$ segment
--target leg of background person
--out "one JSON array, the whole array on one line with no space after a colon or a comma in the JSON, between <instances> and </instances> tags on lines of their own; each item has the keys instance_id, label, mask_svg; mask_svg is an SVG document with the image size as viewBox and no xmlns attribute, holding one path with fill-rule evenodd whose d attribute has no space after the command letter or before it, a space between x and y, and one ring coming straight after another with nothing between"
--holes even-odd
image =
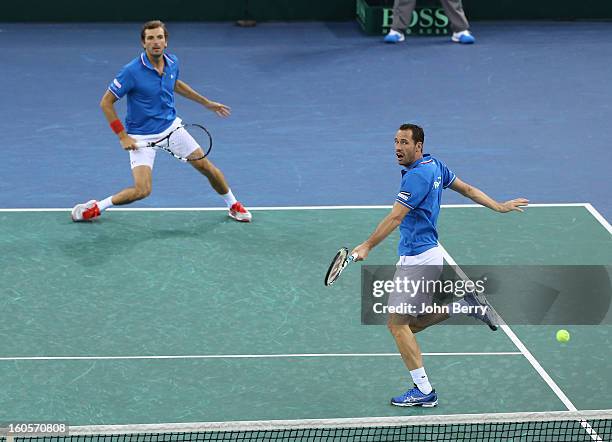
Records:
<instances>
[{"instance_id":1,"label":"leg of background person","mask_svg":"<svg viewBox=\"0 0 612 442\"><path fill-rule=\"evenodd\" d=\"M404 33L410 23L413 10L414 11L416 4L416 0L394 0L393 13L392 30L399 32Z\"/></svg>"},{"instance_id":2,"label":"leg of background person","mask_svg":"<svg viewBox=\"0 0 612 442\"><path fill-rule=\"evenodd\" d=\"M459 32L469 30L469 23L465 15L462 4L462 0L440 0L446 14L449 19L452 32Z\"/></svg>"}]
</instances>

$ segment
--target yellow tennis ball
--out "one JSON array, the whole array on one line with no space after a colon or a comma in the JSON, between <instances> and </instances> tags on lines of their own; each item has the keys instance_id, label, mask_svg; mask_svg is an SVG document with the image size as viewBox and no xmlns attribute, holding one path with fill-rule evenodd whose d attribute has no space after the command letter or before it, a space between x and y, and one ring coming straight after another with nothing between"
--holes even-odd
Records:
<instances>
[{"instance_id":1,"label":"yellow tennis ball","mask_svg":"<svg viewBox=\"0 0 612 442\"><path fill-rule=\"evenodd\" d=\"M556 334L556 338L558 342L565 343L569 341L570 339L570 334L567 330L563 329L559 330L558 330Z\"/></svg>"}]
</instances>

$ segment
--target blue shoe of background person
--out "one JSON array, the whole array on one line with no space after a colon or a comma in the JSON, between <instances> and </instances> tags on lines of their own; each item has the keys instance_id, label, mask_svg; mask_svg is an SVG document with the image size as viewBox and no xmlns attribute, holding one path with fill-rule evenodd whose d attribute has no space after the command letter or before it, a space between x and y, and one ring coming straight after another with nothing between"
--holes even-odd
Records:
<instances>
[{"instance_id":1,"label":"blue shoe of background person","mask_svg":"<svg viewBox=\"0 0 612 442\"><path fill-rule=\"evenodd\" d=\"M486 311L483 315L480 311L476 312L475 309L470 313L467 314L467 316L473 317L487 324L492 331L497 331L498 327L500 323L499 318L494 310L488 302L484 296L478 296L473 293L467 293L463 298L468 305L472 307L487 307Z\"/></svg>"},{"instance_id":2,"label":"blue shoe of background person","mask_svg":"<svg viewBox=\"0 0 612 442\"><path fill-rule=\"evenodd\" d=\"M402 42L406 39L403 33L391 29L388 34L384 37L384 42L387 43L391 43L395 44L396 43Z\"/></svg>"},{"instance_id":3,"label":"blue shoe of background person","mask_svg":"<svg viewBox=\"0 0 612 442\"><path fill-rule=\"evenodd\" d=\"M438 398L434 389L429 394L425 394L420 391L415 385L412 389L401 395L391 399L391 404L397 406L401 406L405 407L410 406L435 407L438 403Z\"/></svg>"},{"instance_id":4,"label":"blue shoe of background person","mask_svg":"<svg viewBox=\"0 0 612 442\"><path fill-rule=\"evenodd\" d=\"M454 32L452 35L451 40L454 42L464 44L471 44L475 43L475 39L473 35L471 34L469 30L463 30L465 31L458 32Z\"/></svg>"}]
</instances>

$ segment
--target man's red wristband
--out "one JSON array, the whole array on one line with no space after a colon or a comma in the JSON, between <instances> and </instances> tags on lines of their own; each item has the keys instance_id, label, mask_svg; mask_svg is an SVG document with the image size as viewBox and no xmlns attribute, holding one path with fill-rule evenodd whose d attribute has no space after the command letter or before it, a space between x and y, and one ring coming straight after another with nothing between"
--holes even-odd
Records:
<instances>
[{"instance_id":1,"label":"man's red wristband","mask_svg":"<svg viewBox=\"0 0 612 442\"><path fill-rule=\"evenodd\" d=\"M125 130L124 126L118 118L110 123L110 126L114 133L117 134L118 134Z\"/></svg>"}]
</instances>

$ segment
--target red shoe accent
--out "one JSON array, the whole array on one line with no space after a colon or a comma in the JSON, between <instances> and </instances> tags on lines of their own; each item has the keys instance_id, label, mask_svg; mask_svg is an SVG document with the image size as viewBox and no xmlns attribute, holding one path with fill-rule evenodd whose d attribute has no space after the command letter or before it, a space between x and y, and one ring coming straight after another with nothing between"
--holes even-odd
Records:
<instances>
[{"instance_id":1,"label":"red shoe accent","mask_svg":"<svg viewBox=\"0 0 612 442\"><path fill-rule=\"evenodd\" d=\"M229 216L237 221L242 222L250 222L252 219L252 214L239 202L235 202L230 208L228 214Z\"/></svg>"},{"instance_id":2,"label":"red shoe accent","mask_svg":"<svg viewBox=\"0 0 612 442\"><path fill-rule=\"evenodd\" d=\"M230 210L233 211L240 213L248 213L246 209L244 207L240 202L236 202L231 206Z\"/></svg>"},{"instance_id":3,"label":"red shoe accent","mask_svg":"<svg viewBox=\"0 0 612 442\"><path fill-rule=\"evenodd\" d=\"M84 220L88 220L100 216L100 211L98 206L97 203L90 208L83 211L82 216Z\"/></svg>"}]
</instances>

